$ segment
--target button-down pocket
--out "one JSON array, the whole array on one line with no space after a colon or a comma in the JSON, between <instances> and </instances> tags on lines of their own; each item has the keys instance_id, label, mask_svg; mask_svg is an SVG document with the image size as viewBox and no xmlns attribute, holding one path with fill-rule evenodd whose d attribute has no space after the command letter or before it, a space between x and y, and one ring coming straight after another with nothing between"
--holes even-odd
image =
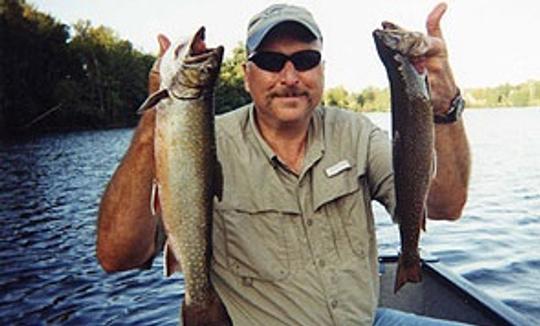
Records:
<instances>
[{"instance_id":1,"label":"button-down pocket","mask_svg":"<svg viewBox=\"0 0 540 326\"><path fill-rule=\"evenodd\" d=\"M326 210L328 216L335 217L339 219L347 239L348 244L353 253L359 256L365 256L366 249L368 244L368 238L370 230L367 227L370 212L366 209L365 202L365 195L364 182L365 176L363 171L358 171L355 165L350 169L345 171L334 177L321 180L322 186L322 190L315 197L315 205L320 209Z\"/></svg>"},{"instance_id":2,"label":"button-down pocket","mask_svg":"<svg viewBox=\"0 0 540 326\"><path fill-rule=\"evenodd\" d=\"M289 244L286 237L285 225L291 217L281 212L233 209L219 209L215 211L223 224L226 263L230 271L242 277L248 277L259 280L273 281L283 279L289 274L289 261L288 248Z\"/></svg>"}]
</instances>

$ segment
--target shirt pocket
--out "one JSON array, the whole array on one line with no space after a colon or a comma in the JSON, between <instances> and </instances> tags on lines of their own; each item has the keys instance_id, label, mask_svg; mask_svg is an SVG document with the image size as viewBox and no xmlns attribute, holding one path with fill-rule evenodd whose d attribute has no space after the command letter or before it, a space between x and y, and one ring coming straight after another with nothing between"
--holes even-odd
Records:
<instances>
[{"instance_id":1,"label":"shirt pocket","mask_svg":"<svg viewBox=\"0 0 540 326\"><path fill-rule=\"evenodd\" d=\"M352 168L344 172L325 181L321 189L325 189L316 202L316 206L325 211L325 215L334 218L339 234L345 234L344 241L339 241L342 245L346 245L355 255L363 257L366 255L370 234L373 230L368 227L371 213L366 205L366 199L369 192L366 187L366 178L365 171L354 166Z\"/></svg>"},{"instance_id":2,"label":"shirt pocket","mask_svg":"<svg viewBox=\"0 0 540 326\"><path fill-rule=\"evenodd\" d=\"M233 208L235 209L217 209L216 214L223 224L225 252L225 259L228 269L233 273L241 277L247 277L263 281L274 281L284 279L290 274L288 247L289 243L285 234L285 225L290 218L289 214L271 210L243 209Z\"/></svg>"}]
</instances>

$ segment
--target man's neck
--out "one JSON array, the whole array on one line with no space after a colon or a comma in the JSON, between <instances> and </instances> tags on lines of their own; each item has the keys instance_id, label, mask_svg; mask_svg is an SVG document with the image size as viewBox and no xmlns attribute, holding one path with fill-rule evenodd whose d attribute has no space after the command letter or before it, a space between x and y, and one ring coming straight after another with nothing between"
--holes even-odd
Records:
<instances>
[{"instance_id":1,"label":"man's neck","mask_svg":"<svg viewBox=\"0 0 540 326\"><path fill-rule=\"evenodd\" d=\"M301 173L307 143L309 126L311 120L311 116L304 120L292 123L269 123L255 114L255 120L262 137L283 163L286 164L289 169L298 175Z\"/></svg>"}]
</instances>

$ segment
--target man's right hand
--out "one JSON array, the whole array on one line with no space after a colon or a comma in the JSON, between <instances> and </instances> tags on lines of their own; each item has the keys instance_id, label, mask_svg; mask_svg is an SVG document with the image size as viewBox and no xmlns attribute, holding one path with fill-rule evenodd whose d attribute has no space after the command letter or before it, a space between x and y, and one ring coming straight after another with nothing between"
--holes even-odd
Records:
<instances>
[{"instance_id":1,"label":"man's right hand","mask_svg":"<svg viewBox=\"0 0 540 326\"><path fill-rule=\"evenodd\" d=\"M96 249L98 259L105 271L110 272L125 270L135 268L147 268L157 250L155 241L158 224L158 220L152 213L150 207L150 200L152 192L152 182L155 176L154 143L155 110L146 110L142 116L134 134L127 152L113 175L101 200L99 212ZM149 72L148 89L151 94L160 88L159 64L161 57L170 45L169 39L162 35L158 35L159 49L158 58Z\"/></svg>"}]
</instances>

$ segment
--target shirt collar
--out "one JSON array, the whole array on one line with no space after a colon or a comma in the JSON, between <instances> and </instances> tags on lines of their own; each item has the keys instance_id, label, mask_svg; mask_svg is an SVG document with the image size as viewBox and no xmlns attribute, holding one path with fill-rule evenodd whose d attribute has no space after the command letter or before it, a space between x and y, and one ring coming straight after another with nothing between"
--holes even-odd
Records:
<instances>
[{"instance_id":1,"label":"shirt collar","mask_svg":"<svg viewBox=\"0 0 540 326\"><path fill-rule=\"evenodd\" d=\"M302 174L306 171L317 161L323 156L325 150L324 139L324 112L320 106L314 110L308 131L308 138L306 146L306 153L304 159L304 166ZM247 132L252 137L249 137L252 142L261 149L271 165L275 167L279 160L277 156L263 138L256 124L255 117L255 109L252 103L249 108L249 122L247 128Z\"/></svg>"}]
</instances>

